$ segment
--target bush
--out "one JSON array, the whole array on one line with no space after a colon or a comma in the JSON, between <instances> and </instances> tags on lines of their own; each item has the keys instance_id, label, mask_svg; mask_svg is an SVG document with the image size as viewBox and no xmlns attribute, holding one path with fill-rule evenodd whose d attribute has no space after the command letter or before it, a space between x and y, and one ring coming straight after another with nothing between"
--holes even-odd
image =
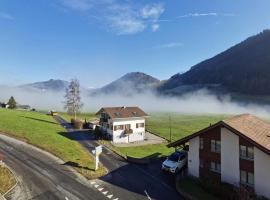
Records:
<instances>
[{"instance_id":1,"label":"bush","mask_svg":"<svg viewBox=\"0 0 270 200\"><path fill-rule=\"evenodd\" d=\"M94 130L94 133L95 139L102 139L102 133L99 127L97 125Z\"/></svg>"},{"instance_id":2,"label":"bush","mask_svg":"<svg viewBox=\"0 0 270 200\"><path fill-rule=\"evenodd\" d=\"M83 122L79 120L77 120L71 119L71 123L74 129L83 129Z\"/></svg>"},{"instance_id":3,"label":"bush","mask_svg":"<svg viewBox=\"0 0 270 200\"><path fill-rule=\"evenodd\" d=\"M74 125L76 120L73 118L71 118L71 125Z\"/></svg>"}]
</instances>

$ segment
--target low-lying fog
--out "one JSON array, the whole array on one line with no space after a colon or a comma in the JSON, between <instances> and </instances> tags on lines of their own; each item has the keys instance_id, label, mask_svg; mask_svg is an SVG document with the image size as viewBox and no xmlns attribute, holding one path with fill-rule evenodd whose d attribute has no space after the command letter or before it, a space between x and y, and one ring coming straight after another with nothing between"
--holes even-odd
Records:
<instances>
[{"instance_id":1,"label":"low-lying fog","mask_svg":"<svg viewBox=\"0 0 270 200\"><path fill-rule=\"evenodd\" d=\"M196 92L187 94L180 98L174 97L160 97L150 93L136 95L132 97L126 97L119 95L104 95L92 97L82 94L82 102L84 103L83 112L96 112L100 107L109 106L139 106L147 112L177 112L199 114L203 113L224 114L233 114L250 113L264 117L268 117L270 113L270 107L256 104L241 104L231 101L230 97L225 95L223 99L220 99L215 96L210 94L205 90L201 90ZM29 105L34 108L41 110L49 110L54 109L59 111L63 111L64 93L48 92L40 92L36 91L30 92L22 89L0 86L0 102L7 101L10 96L14 96L17 102L24 105L25 104Z\"/></svg>"}]
</instances>

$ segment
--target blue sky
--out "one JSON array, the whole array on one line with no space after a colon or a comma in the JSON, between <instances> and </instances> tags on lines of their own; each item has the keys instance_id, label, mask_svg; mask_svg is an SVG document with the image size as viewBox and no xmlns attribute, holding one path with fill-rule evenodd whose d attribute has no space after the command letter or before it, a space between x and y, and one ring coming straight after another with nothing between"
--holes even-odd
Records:
<instances>
[{"instance_id":1,"label":"blue sky","mask_svg":"<svg viewBox=\"0 0 270 200\"><path fill-rule=\"evenodd\" d=\"M0 0L0 84L6 84L15 85L54 78L69 80L74 77L78 78L82 84L88 87L99 87L119 77L128 72L141 71L161 79L166 79L178 72L183 72L187 70L193 65L203 60L211 57L250 36L270 27L270 0L264 0L159 0L14 0Z\"/></svg>"}]
</instances>

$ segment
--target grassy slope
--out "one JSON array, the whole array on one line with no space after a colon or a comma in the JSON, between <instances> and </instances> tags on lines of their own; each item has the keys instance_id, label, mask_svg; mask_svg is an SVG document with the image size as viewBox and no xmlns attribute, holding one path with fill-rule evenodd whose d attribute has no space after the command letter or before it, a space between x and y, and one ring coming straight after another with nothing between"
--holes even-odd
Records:
<instances>
[{"instance_id":1,"label":"grassy slope","mask_svg":"<svg viewBox=\"0 0 270 200\"><path fill-rule=\"evenodd\" d=\"M64 160L77 163L81 166L91 168L88 170L79 168L75 168L81 173L90 178L100 174L104 173L104 169L102 168L97 172L93 172L94 166L93 159L89 153L77 142L71 140L64 136L65 130L57 123L56 123L52 117L47 115L35 112L18 111L14 110L0 109L0 131L14 136L23 139L32 144L50 152L55 155Z\"/></svg>"},{"instance_id":2,"label":"grassy slope","mask_svg":"<svg viewBox=\"0 0 270 200\"><path fill-rule=\"evenodd\" d=\"M0 166L0 194L4 195L3 194L5 193L15 185L16 181L11 172L6 168Z\"/></svg>"},{"instance_id":3,"label":"grassy slope","mask_svg":"<svg viewBox=\"0 0 270 200\"><path fill-rule=\"evenodd\" d=\"M150 117L146 120L146 128L150 131L164 137L168 139L170 138L169 133L169 115L171 116L172 128L172 141L174 141L184 137L206 127L211 123L213 124L227 117L226 115L194 115L175 113L152 113ZM157 153L161 156L164 155L168 155L175 150L172 148L167 148L165 144L160 144L158 145L150 145L138 147L134 147L116 148L114 149L120 152L124 155L128 155L138 157L146 157Z\"/></svg>"}]
</instances>

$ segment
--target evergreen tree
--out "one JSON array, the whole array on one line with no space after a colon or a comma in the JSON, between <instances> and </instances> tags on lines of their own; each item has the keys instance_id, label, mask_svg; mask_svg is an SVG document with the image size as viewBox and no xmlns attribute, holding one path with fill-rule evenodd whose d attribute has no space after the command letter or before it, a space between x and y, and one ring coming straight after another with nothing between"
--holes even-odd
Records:
<instances>
[{"instance_id":1,"label":"evergreen tree","mask_svg":"<svg viewBox=\"0 0 270 200\"><path fill-rule=\"evenodd\" d=\"M67 109L68 114L73 114L75 121L77 117L77 114L80 110L83 105L81 102L80 91L80 85L78 80L76 79L72 79L67 89L66 88L66 92L65 99L66 97L65 106L64 108Z\"/></svg>"},{"instance_id":2,"label":"evergreen tree","mask_svg":"<svg viewBox=\"0 0 270 200\"><path fill-rule=\"evenodd\" d=\"M14 97L12 96L11 96L7 104L8 104L10 109L15 109L17 105L17 102L16 102Z\"/></svg>"}]
</instances>

